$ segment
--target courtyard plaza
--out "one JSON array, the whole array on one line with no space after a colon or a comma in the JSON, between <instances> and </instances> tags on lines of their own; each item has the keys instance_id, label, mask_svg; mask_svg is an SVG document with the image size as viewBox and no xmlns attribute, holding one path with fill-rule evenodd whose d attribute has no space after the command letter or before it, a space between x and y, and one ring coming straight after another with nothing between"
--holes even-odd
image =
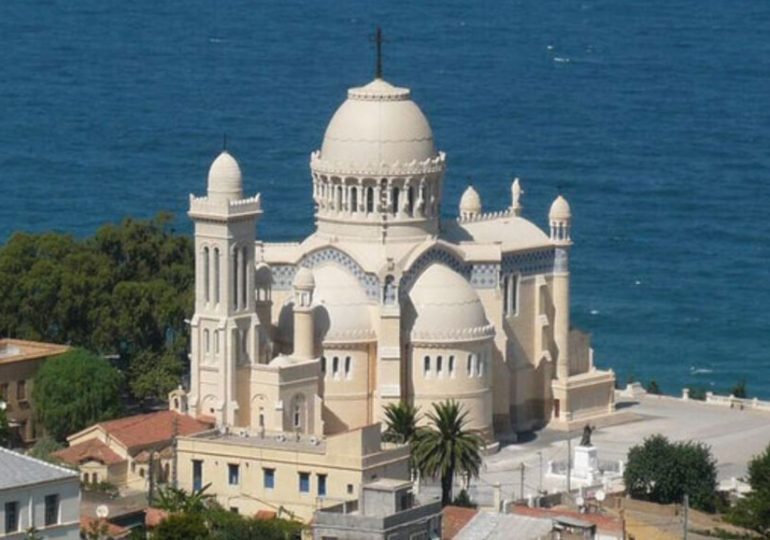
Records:
<instances>
[{"instance_id":1,"label":"courtyard plaza","mask_svg":"<svg viewBox=\"0 0 770 540\"><path fill-rule=\"evenodd\" d=\"M746 476L748 460L764 450L770 442L770 413L761 411L733 409L696 400L684 400L668 396L647 395L634 399L618 398L616 415L591 424L596 427L590 440L598 450L600 463L626 461L628 450L651 435L662 434L674 441L700 441L708 445L717 461L717 473L719 483ZM582 428L568 433L547 428L537 432L519 434L519 442L503 444L499 452L484 457L480 478L471 481L469 492L473 500L483 507L493 507L494 485L500 483L502 500L518 500L523 492L524 498L535 496L540 488L550 493L567 490L566 479L548 474L548 461L567 461L569 438L572 450L580 443ZM428 479L421 482L420 491L427 494L440 493L439 483ZM610 490L623 486L619 481L611 482ZM576 490L580 484L572 478L572 491ZM522 464L524 465L524 488L521 490ZM455 496L461 487L459 481L455 488Z\"/></svg>"}]
</instances>

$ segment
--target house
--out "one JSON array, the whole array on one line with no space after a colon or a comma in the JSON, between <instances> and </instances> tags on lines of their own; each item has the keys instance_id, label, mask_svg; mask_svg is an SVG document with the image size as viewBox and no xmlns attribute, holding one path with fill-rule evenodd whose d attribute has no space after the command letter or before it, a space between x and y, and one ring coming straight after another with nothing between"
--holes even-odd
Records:
<instances>
[{"instance_id":1,"label":"house","mask_svg":"<svg viewBox=\"0 0 770 540\"><path fill-rule=\"evenodd\" d=\"M68 346L14 339L0 339L0 400L6 404L6 411L12 431L12 444L27 446L35 442L42 430L35 425L31 400L33 381L37 372L44 362L64 353L70 349Z\"/></svg>"},{"instance_id":2,"label":"house","mask_svg":"<svg viewBox=\"0 0 770 540\"><path fill-rule=\"evenodd\" d=\"M59 540L78 540L80 529L79 511L80 501L80 486L78 474L73 471L5 449L0 448L0 540L21 540L26 537L26 531L32 527L36 528L44 538L55 538Z\"/></svg>"},{"instance_id":3,"label":"house","mask_svg":"<svg viewBox=\"0 0 770 540\"><path fill-rule=\"evenodd\" d=\"M54 453L54 457L79 468L82 481L88 483L108 482L122 488L146 489L151 458L155 462L156 480L162 484L170 478L173 456L172 445L174 437L189 435L209 429L212 425L204 419L198 419L173 411L159 411L98 423L68 437L69 447Z\"/></svg>"},{"instance_id":4,"label":"house","mask_svg":"<svg viewBox=\"0 0 770 540\"><path fill-rule=\"evenodd\" d=\"M410 540L419 538L434 540L440 539L442 517L441 504L438 499L422 502L413 497L411 481L385 478L363 485L358 500L347 501L337 505L321 509L315 514L313 522L313 540Z\"/></svg>"}]
</instances>

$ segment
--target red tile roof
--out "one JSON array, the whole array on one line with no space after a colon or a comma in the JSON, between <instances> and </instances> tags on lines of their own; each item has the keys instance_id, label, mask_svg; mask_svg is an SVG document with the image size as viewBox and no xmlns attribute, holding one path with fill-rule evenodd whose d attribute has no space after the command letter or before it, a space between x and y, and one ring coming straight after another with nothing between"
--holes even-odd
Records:
<instances>
[{"instance_id":1,"label":"red tile roof","mask_svg":"<svg viewBox=\"0 0 770 540\"><path fill-rule=\"evenodd\" d=\"M594 513L581 513L573 510L557 508L531 508L526 506L516 505L510 505L510 513L534 517L554 519L560 516L573 518L596 525L599 530L610 532L617 532L622 531L622 524L620 520L610 516Z\"/></svg>"},{"instance_id":2,"label":"red tile roof","mask_svg":"<svg viewBox=\"0 0 770 540\"><path fill-rule=\"evenodd\" d=\"M106 528L106 533L112 538L118 539L127 538L130 533L130 528L120 526L105 520ZM80 527L81 531L85 531L86 533L94 531L94 526L100 531L100 525L96 525L102 520L86 516L80 516Z\"/></svg>"},{"instance_id":3,"label":"red tile roof","mask_svg":"<svg viewBox=\"0 0 770 540\"><path fill-rule=\"evenodd\" d=\"M121 457L100 440L96 439L92 439L55 452L54 451L53 456L71 465L79 465L84 462L91 461L97 461L106 465L110 465L124 461Z\"/></svg>"},{"instance_id":4,"label":"red tile roof","mask_svg":"<svg viewBox=\"0 0 770 540\"><path fill-rule=\"evenodd\" d=\"M119 441L132 453L136 450L140 450L146 447L170 443L174 435L174 419L177 419L176 434L182 436L204 431L213 427L210 423L203 422L189 416L172 411L161 411L152 413L137 415L105 422L98 424L112 437Z\"/></svg>"},{"instance_id":5,"label":"red tile roof","mask_svg":"<svg viewBox=\"0 0 770 540\"><path fill-rule=\"evenodd\" d=\"M258 520L271 520L276 518L277 514L275 511L262 509L257 511L254 517Z\"/></svg>"},{"instance_id":6,"label":"red tile roof","mask_svg":"<svg viewBox=\"0 0 770 540\"><path fill-rule=\"evenodd\" d=\"M478 512L478 509L453 506L447 506L442 509L442 540L452 540L468 523Z\"/></svg>"},{"instance_id":7,"label":"red tile roof","mask_svg":"<svg viewBox=\"0 0 770 540\"><path fill-rule=\"evenodd\" d=\"M168 512L164 510L152 507L148 507L145 511L145 526L148 528L152 528L156 527L163 521L168 517Z\"/></svg>"}]
</instances>

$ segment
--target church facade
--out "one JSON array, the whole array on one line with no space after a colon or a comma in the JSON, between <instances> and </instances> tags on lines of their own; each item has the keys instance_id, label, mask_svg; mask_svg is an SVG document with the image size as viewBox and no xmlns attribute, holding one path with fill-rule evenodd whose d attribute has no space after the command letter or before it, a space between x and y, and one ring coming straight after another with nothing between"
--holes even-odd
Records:
<instances>
[{"instance_id":1,"label":"church facade","mask_svg":"<svg viewBox=\"0 0 770 540\"><path fill-rule=\"evenodd\" d=\"M491 444L501 435L541 428L548 424L564 429L614 411L614 373L595 369L588 335L570 327L570 290L571 209L561 195L550 206L548 232L523 217L522 189L518 180L512 183L510 205L496 212L484 212L479 194L470 186L463 194L456 218L442 220L442 197L446 156L436 148L431 127L408 91L378 78L363 87L351 88L327 127L320 150L311 153L309 193L315 204L316 231L295 243L265 243L257 236L257 223L262 214L262 197L244 195L240 167L226 150L210 166L206 196L190 196L189 215L195 224L196 284L191 349L191 387L182 397L189 414L214 417L219 426L248 433L294 433L323 439L380 422L384 406L404 400L427 412L433 402L454 398L466 408L471 428L480 430Z\"/></svg>"}]
</instances>

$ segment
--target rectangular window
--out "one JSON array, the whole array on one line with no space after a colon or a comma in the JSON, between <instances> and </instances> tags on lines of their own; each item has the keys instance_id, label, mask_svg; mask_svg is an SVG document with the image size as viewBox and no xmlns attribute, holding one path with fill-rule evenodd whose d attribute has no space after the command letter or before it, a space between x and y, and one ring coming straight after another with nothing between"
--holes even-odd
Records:
<instances>
[{"instance_id":1,"label":"rectangular window","mask_svg":"<svg viewBox=\"0 0 770 540\"><path fill-rule=\"evenodd\" d=\"M310 474L306 472L299 472L299 489L300 493L309 493L310 489Z\"/></svg>"},{"instance_id":2,"label":"rectangular window","mask_svg":"<svg viewBox=\"0 0 770 540\"><path fill-rule=\"evenodd\" d=\"M239 485L239 464L228 464L228 481L229 485Z\"/></svg>"},{"instance_id":3,"label":"rectangular window","mask_svg":"<svg viewBox=\"0 0 770 540\"><path fill-rule=\"evenodd\" d=\"M193 478L192 482L194 491L202 490L202 483L203 481L202 476L202 472L203 462L200 460L192 460L193 472Z\"/></svg>"},{"instance_id":4,"label":"rectangular window","mask_svg":"<svg viewBox=\"0 0 770 540\"><path fill-rule=\"evenodd\" d=\"M323 474L319 474L317 477L317 486L318 496L325 497L327 493L326 489L326 485L327 475Z\"/></svg>"},{"instance_id":5,"label":"rectangular window","mask_svg":"<svg viewBox=\"0 0 770 540\"><path fill-rule=\"evenodd\" d=\"M239 514L239 509L236 507L230 507L229 509L231 513Z\"/></svg>"},{"instance_id":6,"label":"rectangular window","mask_svg":"<svg viewBox=\"0 0 770 540\"><path fill-rule=\"evenodd\" d=\"M273 489L275 482L275 469L269 468L263 468L263 487L266 489Z\"/></svg>"},{"instance_id":7,"label":"rectangular window","mask_svg":"<svg viewBox=\"0 0 770 540\"><path fill-rule=\"evenodd\" d=\"M436 366L438 376L443 376L443 360L442 356L438 356L437 358L437 362Z\"/></svg>"},{"instance_id":8,"label":"rectangular window","mask_svg":"<svg viewBox=\"0 0 770 540\"><path fill-rule=\"evenodd\" d=\"M351 358L352 357L348 356L345 359L345 363L344 367L345 371L345 377L348 378L350 377L351 365Z\"/></svg>"},{"instance_id":9,"label":"rectangular window","mask_svg":"<svg viewBox=\"0 0 770 540\"><path fill-rule=\"evenodd\" d=\"M339 370L339 358L335 356L334 358L333 356L333 368L332 366L333 376L336 378L338 374Z\"/></svg>"},{"instance_id":10,"label":"rectangular window","mask_svg":"<svg viewBox=\"0 0 770 540\"><path fill-rule=\"evenodd\" d=\"M449 356L448 365L448 369L450 377L454 377L455 371L455 357L453 356Z\"/></svg>"},{"instance_id":11,"label":"rectangular window","mask_svg":"<svg viewBox=\"0 0 770 540\"><path fill-rule=\"evenodd\" d=\"M519 275L511 275L510 294L510 309L509 313L512 315L517 315L518 311L518 298Z\"/></svg>"},{"instance_id":12,"label":"rectangular window","mask_svg":"<svg viewBox=\"0 0 770 540\"><path fill-rule=\"evenodd\" d=\"M424 359L424 376L428 376L430 372L431 366L430 356L425 356Z\"/></svg>"},{"instance_id":13,"label":"rectangular window","mask_svg":"<svg viewBox=\"0 0 770 540\"><path fill-rule=\"evenodd\" d=\"M354 490L354 488L353 484L347 484L347 493L349 494L353 494Z\"/></svg>"},{"instance_id":14,"label":"rectangular window","mask_svg":"<svg viewBox=\"0 0 770 540\"><path fill-rule=\"evenodd\" d=\"M26 399L26 381L22 380L17 382L17 401L25 401Z\"/></svg>"},{"instance_id":15,"label":"rectangular window","mask_svg":"<svg viewBox=\"0 0 770 540\"><path fill-rule=\"evenodd\" d=\"M58 494L46 495L44 500L45 512L44 518L46 527L47 526L58 524L59 520L59 498Z\"/></svg>"},{"instance_id":16,"label":"rectangular window","mask_svg":"<svg viewBox=\"0 0 770 540\"><path fill-rule=\"evenodd\" d=\"M5 534L16 532L19 530L19 504L16 500L11 502L6 502L4 506L5 512Z\"/></svg>"}]
</instances>

